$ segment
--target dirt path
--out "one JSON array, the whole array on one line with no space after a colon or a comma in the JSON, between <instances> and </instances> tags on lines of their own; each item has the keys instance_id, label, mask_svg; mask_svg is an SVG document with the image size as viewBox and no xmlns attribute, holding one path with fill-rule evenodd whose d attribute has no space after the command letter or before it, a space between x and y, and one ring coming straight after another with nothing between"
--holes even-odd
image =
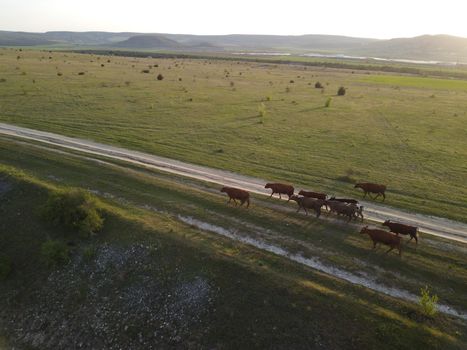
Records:
<instances>
[{"instance_id":1,"label":"dirt path","mask_svg":"<svg viewBox=\"0 0 467 350\"><path fill-rule=\"evenodd\" d=\"M217 184L243 188L257 194L264 195L269 195L270 191L263 188L266 181L258 178L250 177L230 172L192 164L127 149L101 144L86 140L68 137L56 134L0 123L0 134L26 139L74 150L84 152L90 155L97 155L141 165L162 171L213 183ZM400 221L417 226L421 232L460 242L467 243L467 224L450 220L443 218L413 213L370 202L360 201L365 208L365 218L377 222L388 220Z\"/></svg>"}]
</instances>

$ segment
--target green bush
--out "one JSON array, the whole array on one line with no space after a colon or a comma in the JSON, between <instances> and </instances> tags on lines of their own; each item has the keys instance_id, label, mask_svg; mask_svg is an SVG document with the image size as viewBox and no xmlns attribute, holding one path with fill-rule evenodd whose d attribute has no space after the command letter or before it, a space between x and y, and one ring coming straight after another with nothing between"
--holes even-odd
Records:
<instances>
[{"instance_id":1,"label":"green bush","mask_svg":"<svg viewBox=\"0 0 467 350\"><path fill-rule=\"evenodd\" d=\"M49 198L43 208L42 213L44 219L54 225L59 226L63 226L70 229L78 231L81 235L88 235L102 229L104 220L101 216L100 211L97 205L97 201L88 192L81 190L68 190L53 193Z\"/></svg>"},{"instance_id":2,"label":"green bush","mask_svg":"<svg viewBox=\"0 0 467 350\"><path fill-rule=\"evenodd\" d=\"M67 263L69 260L69 251L68 246L64 243L58 240L48 240L41 245L41 255L45 262L49 267L55 266Z\"/></svg>"},{"instance_id":3,"label":"green bush","mask_svg":"<svg viewBox=\"0 0 467 350\"><path fill-rule=\"evenodd\" d=\"M345 87L341 86L342 87L339 87L337 94L339 96L344 96L346 92L346 91Z\"/></svg>"},{"instance_id":4,"label":"green bush","mask_svg":"<svg viewBox=\"0 0 467 350\"><path fill-rule=\"evenodd\" d=\"M11 261L8 257L4 256L0 256L0 281L4 280L7 278L11 271Z\"/></svg>"},{"instance_id":5,"label":"green bush","mask_svg":"<svg viewBox=\"0 0 467 350\"><path fill-rule=\"evenodd\" d=\"M324 107L325 105L325 109L326 108L330 107L332 100L332 99L330 96L326 101Z\"/></svg>"},{"instance_id":6,"label":"green bush","mask_svg":"<svg viewBox=\"0 0 467 350\"><path fill-rule=\"evenodd\" d=\"M438 296L434 294L430 296L430 292L427 285L425 287L420 289L421 295L419 299L419 303L421 308L421 311L425 316L432 317L437 314L437 308Z\"/></svg>"}]
</instances>

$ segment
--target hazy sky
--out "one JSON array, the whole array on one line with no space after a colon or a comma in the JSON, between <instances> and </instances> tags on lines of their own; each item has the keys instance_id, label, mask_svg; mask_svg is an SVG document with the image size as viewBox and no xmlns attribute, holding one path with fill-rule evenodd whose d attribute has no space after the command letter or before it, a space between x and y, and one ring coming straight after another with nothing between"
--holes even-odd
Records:
<instances>
[{"instance_id":1,"label":"hazy sky","mask_svg":"<svg viewBox=\"0 0 467 350\"><path fill-rule=\"evenodd\" d=\"M229 1L217 0L135 0L128 1L110 0L0 0L0 30L12 30L41 32L55 30L86 31L93 30L171 33L220 34L329 34L379 38L408 37L424 34L449 34L467 37L467 0L385 0L336 0L330 1L300 0L233 0Z\"/></svg>"}]
</instances>

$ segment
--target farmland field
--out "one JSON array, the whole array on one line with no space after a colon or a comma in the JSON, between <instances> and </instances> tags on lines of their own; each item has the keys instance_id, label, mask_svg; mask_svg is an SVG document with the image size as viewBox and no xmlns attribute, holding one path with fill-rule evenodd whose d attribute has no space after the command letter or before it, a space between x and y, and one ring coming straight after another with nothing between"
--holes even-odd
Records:
<instances>
[{"instance_id":1,"label":"farmland field","mask_svg":"<svg viewBox=\"0 0 467 350\"><path fill-rule=\"evenodd\" d=\"M131 58L57 52L0 49L0 121L141 150L168 157L270 179L292 182L300 187L353 196L362 195L352 188L355 181L369 181L388 184L386 205L467 221L467 82L462 80L439 79L352 70L219 60ZM340 85L347 88L346 96L335 96ZM318 80L325 89L313 87ZM323 107L328 98L332 99L328 108ZM155 79L158 74L164 75L162 80Z\"/></svg>"}]
</instances>

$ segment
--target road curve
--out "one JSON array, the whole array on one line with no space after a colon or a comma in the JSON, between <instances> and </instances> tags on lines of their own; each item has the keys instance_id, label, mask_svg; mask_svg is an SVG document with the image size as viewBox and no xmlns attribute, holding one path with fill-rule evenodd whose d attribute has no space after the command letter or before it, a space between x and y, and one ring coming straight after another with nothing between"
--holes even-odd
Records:
<instances>
[{"instance_id":1,"label":"road curve","mask_svg":"<svg viewBox=\"0 0 467 350\"><path fill-rule=\"evenodd\" d=\"M97 155L141 165L162 171L217 184L243 188L257 194L264 195L269 195L271 191L264 188L266 181L258 178L250 177L230 172L192 164L140 152L98 143L91 141L20 127L0 122L0 135L6 135L30 140L83 152L92 155ZM377 222L382 222L386 220L392 220L404 222L419 227L420 232L441 237L463 243L467 243L467 224L443 218L413 213L369 202L361 201L365 208L365 215L367 219Z\"/></svg>"}]
</instances>

